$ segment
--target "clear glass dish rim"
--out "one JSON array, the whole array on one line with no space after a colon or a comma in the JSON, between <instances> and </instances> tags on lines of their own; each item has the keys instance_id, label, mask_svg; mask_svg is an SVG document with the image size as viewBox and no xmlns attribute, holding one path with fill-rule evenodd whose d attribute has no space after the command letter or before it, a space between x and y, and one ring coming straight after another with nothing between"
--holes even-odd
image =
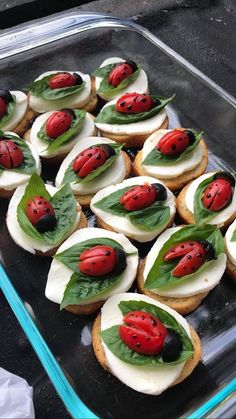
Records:
<instances>
[{"instance_id":1,"label":"clear glass dish rim","mask_svg":"<svg viewBox=\"0 0 236 419\"><path fill-rule=\"evenodd\" d=\"M203 82L231 105L236 108L236 99L212 80L145 28L128 19L124 19L103 14L87 12L83 13L72 12L70 13L64 13L56 17L50 17L41 19L36 23L18 25L17 28L7 31L2 31L2 35L0 39L0 59L4 59L76 34L98 28L109 28L113 29L117 28L130 30L140 34L163 51ZM65 405L71 416L80 419L85 417L90 419L97 417L80 399L69 382L38 329L26 307L20 298L6 273L3 267L0 264L0 286L13 311L26 334L55 388ZM225 396L226 392L221 391L191 414L188 418L202 417L219 404ZM226 388L229 386L231 392L232 388L230 382ZM233 389L235 389L235 380L233 383Z\"/></svg>"}]
</instances>

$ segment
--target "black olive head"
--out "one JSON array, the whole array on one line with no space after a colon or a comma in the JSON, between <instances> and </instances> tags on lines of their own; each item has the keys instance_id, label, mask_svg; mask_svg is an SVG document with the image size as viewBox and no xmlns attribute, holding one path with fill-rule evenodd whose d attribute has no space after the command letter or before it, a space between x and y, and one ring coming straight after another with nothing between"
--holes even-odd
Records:
<instances>
[{"instance_id":1,"label":"black olive head","mask_svg":"<svg viewBox=\"0 0 236 419\"><path fill-rule=\"evenodd\" d=\"M37 230L41 233L54 230L54 227L55 229L57 223L56 218L53 214L47 214L43 216L39 219L39 220L35 226Z\"/></svg>"},{"instance_id":2,"label":"black olive head","mask_svg":"<svg viewBox=\"0 0 236 419\"><path fill-rule=\"evenodd\" d=\"M180 355L183 348L183 344L181 339L178 333L171 329L167 329L167 334L165 338L163 347L162 352L162 358L163 362L172 362L178 359Z\"/></svg>"},{"instance_id":3,"label":"black olive head","mask_svg":"<svg viewBox=\"0 0 236 419\"><path fill-rule=\"evenodd\" d=\"M190 130L184 130L184 133L188 136L190 144L191 142L192 144L195 140L195 137L192 131Z\"/></svg>"},{"instance_id":4,"label":"black olive head","mask_svg":"<svg viewBox=\"0 0 236 419\"><path fill-rule=\"evenodd\" d=\"M75 73L73 73L74 78L75 76L76 81L76 85L81 85L83 83L83 79L82 78L79 74Z\"/></svg>"},{"instance_id":5,"label":"black olive head","mask_svg":"<svg viewBox=\"0 0 236 419\"><path fill-rule=\"evenodd\" d=\"M213 246L209 241L205 240L200 240L199 242L205 250L209 259L217 259L215 252L215 250Z\"/></svg>"},{"instance_id":6,"label":"black olive head","mask_svg":"<svg viewBox=\"0 0 236 419\"><path fill-rule=\"evenodd\" d=\"M9 90L4 89L0 89L0 97L2 97L6 103L12 102L13 100L13 98Z\"/></svg>"},{"instance_id":7,"label":"black olive head","mask_svg":"<svg viewBox=\"0 0 236 419\"><path fill-rule=\"evenodd\" d=\"M102 143L101 148L104 150L108 157L109 158L114 155L116 154L114 148L112 147L108 144L103 144Z\"/></svg>"},{"instance_id":8,"label":"black olive head","mask_svg":"<svg viewBox=\"0 0 236 419\"><path fill-rule=\"evenodd\" d=\"M157 201L165 201L167 198L167 190L164 185L158 183L154 183L151 185L155 188L157 195Z\"/></svg>"},{"instance_id":9,"label":"black olive head","mask_svg":"<svg viewBox=\"0 0 236 419\"><path fill-rule=\"evenodd\" d=\"M129 65L130 65L133 70L134 73L137 69L137 65L134 61L130 60L126 60L125 63Z\"/></svg>"},{"instance_id":10,"label":"black olive head","mask_svg":"<svg viewBox=\"0 0 236 419\"><path fill-rule=\"evenodd\" d=\"M117 259L116 263L116 267L115 271L117 274L122 272L126 269L127 265L127 261L125 252L121 249L117 248L115 248Z\"/></svg>"},{"instance_id":11,"label":"black olive head","mask_svg":"<svg viewBox=\"0 0 236 419\"><path fill-rule=\"evenodd\" d=\"M75 116L75 114L73 110L69 108L65 108L61 109L61 111L66 113L70 115L71 115L71 116L74 120Z\"/></svg>"}]
</instances>

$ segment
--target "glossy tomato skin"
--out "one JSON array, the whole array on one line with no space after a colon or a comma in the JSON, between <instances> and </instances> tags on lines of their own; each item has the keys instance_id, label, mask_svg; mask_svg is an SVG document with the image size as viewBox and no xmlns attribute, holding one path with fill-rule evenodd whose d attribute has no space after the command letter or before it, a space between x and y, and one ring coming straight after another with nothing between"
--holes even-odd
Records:
<instances>
[{"instance_id":1,"label":"glossy tomato skin","mask_svg":"<svg viewBox=\"0 0 236 419\"><path fill-rule=\"evenodd\" d=\"M57 138L58 137L63 134L71 128L71 125L73 118L71 113L67 111L63 110L64 111L56 111L47 119L45 127L45 131L47 136L53 139Z\"/></svg>"},{"instance_id":2,"label":"glossy tomato skin","mask_svg":"<svg viewBox=\"0 0 236 419\"><path fill-rule=\"evenodd\" d=\"M169 132L163 136L157 145L157 149L163 154L168 155L176 155L180 154L184 151L185 151L188 146L190 142L190 141L189 137L185 131L176 129Z\"/></svg>"},{"instance_id":3,"label":"glossy tomato skin","mask_svg":"<svg viewBox=\"0 0 236 419\"><path fill-rule=\"evenodd\" d=\"M231 201L233 193L232 188L231 182L227 179L219 178L210 183L206 188L203 193L202 198L202 203L205 208L207 208L212 211L219 211L225 208Z\"/></svg>"},{"instance_id":4,"label":"glossy tomato skin","mask_svg":"<svg viewBox=\"0 0 236 419\"><path fill-rule=\"evenodd\" d=\"M128 93L123 95L117 100L115 108L117 112L125 113L130 114L146 112L152 109L152 108L155 104L155 103L151 96L145 94L133 93Z\"/></svg>"},{"instance_id":5,"label":"glossy tomato skin","mask_svg":"<svg viewBox=\"0 0 236 419\"><path fill-rule=\"evenodd\" d=\"M133 66L128 62L124 62L116 65L114 67L111 71L108 76L108 83L114 87L117 87L120 83L134 72Z\"/></svg>"},{"instance_id":6,"label":"glossy tomato skin","mask_svg":"<svg viewBox=\"0 0 236 419\"><path fill-rule=\"evenodd\" d=\"M26 208L26 214L30 221L36 228L40 233L44 233L44 232L53 230L56 226L56 222L55 212L50 202L49 202L41 196L36 196L28 202Z\"/></svg>"},{"instance_id":7,"label":"glossy tomato skin","mask_svg":"<svg viewBox=\"0 0 236 419\"><path fill-rule=\"evenodd\" d=\"M125 324L119 327L119 335L122 341L132 350L138 353L152 356L157 355L162 351L163 346L164 342L167 332L165 327L158 318L150 314L143 311L132 311L127 313L123 320Z\"/></svg>"},{"instance_id":8,"label":"glossy tomato skin","mask_svg":"<svg viewBox=\"0 0 236 419\"><path fill-rule=\"evenodd\" d=\"M79 271L87 276L98 277L102 277L111 273L118 273L125 269L127 265L125 252L120 249L114 248L108 246L102 245L98 245L90 248L84 251L80 254L78 266Z\"/></svg>"},{"instance_id":9,"label":"glossy tomato skin","mask_svg":"<svg viewBox=\"0 0 236 419\"><path fill-rule=\"evenodd\" d=\"M148 185L150 184L139 185L131 188L123 194L120 198L120 202L123 207L129 211L135 211L140 210L146 208L150 206L157 200L161 201L165 200L167 196L167 192L165 187L161 184L154 184Z\"/></svg>"},{"instance_id":10,"label":"glossy tomato skin","mask_svg":"<svg viewBox=\"0 0 236 419\"><path fill-rule=\"evenodd\" d=\"M69 87L82 84L83 82L83 80L79 74L75 73L71 74L68 72L63 72L52 76L49 80L49 86L51 90Z\"/></svg>"},{"instance_id":11,"label":"glossy tomato skin","mask_svg":"<svg viewBox=\"0 0 236 419\"><path fill-rule=\"evenodd\" d=\"M17 168L18 167L23 163L24 159L24 155L20 147L13 141L3 137L1 138L0 139L0 165L7 169Z\"/></svg>"},{"instance_id":12,"label":"glossy tomato skin","mask_svg":"<svg viewBox=\"0 0 236 419\"><path fill-rule=\"evenodd\" d=\"M113 148L107 144L99 146L93 146L89 148L82 151L76 157L73 162L72 166L73 170L80 178L84 178L87 176L99 167L103 165L111 156L115 154L115 152Z\"/></svg>"}]
</instances>

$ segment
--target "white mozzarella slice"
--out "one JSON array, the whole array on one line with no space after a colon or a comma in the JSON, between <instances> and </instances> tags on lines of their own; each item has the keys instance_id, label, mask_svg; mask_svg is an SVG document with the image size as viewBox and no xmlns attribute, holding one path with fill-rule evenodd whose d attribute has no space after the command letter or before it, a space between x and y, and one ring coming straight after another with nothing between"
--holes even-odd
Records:
<instances>
[{"instance_id":1,"label":"white mozzarella slice","mask_svg":"<svg viewBox=\"0 0 236 419\"><path fill-rule=\"evenodd\" d=\"M8 209L6 221L9 232L11 236L15 243L27 251L34 254L35 254L37 250L45 253L56 246L50 245L45 242L37 240L27 235L21 228L18 222L17 215L17 207L24 193L27 183L18 187L14 193L10 201ZM74 231L79 222L81 214L81 211L78 211L75 221L71 229L68 233L67 237ZM45 185L46 188L52 197L58 190L58 189L50 185Z\"/></svg>"},{"instance_id":2,"label":"white mozzarella slice","mask_svg":"<svg viewBox=\"0 0 236 419\"><path fill-rule=\"evenodd\" d=\"M138 251L129 241L125 236L98 228L88 228L77 231L68 238L57 251L58 254L74 245L92 238L109 238L114 240L122 246L126 253L135 253L127 257L127 266L121 275L121 278L119 282L113 289L106 292L101 296L94 297L79 305L85 305L106 299L116 293L127 291L131 286L136 276L138 264ZM61 262L55 259L54 259L51 265L48 276L45 292L46 297L53 302L60 304L63 298L64 292L73 272L72 270L68 268Z\"/></svg>"},{"instance_id":3,"label":"white mozzarella slice","mask_svg":"<svg viewBox=\"0 0 236 419\"><path fill-rule=\"evenodd\" d=\"M125 93L130 93L134 92L139 93L146 93L148 90L148 82L146 74L143 69L141 69L138 76L135 81L128 85L125 89L121 90L116 94L112 96L106 96L106 94L103 94L99 93L99 96L103 98L105 100L110 101L115 99L119 97ZM103 67L109 64L117 63L121 62L125 62L125 60L117 57L111 57L107 59L99 66ZM102 77L95 77L95 83L96 91L98 90L102 81Z\"/></svg>"},{"instance_id":4,"label":"white mozzarella slice","mask_svg":"<svg viewBox=\"0 0 236 419\"><path fill-rule=\"evenodd\" d=\"M216 260L212 260L210 266L206 269L199 273L194 279L190 279L180 285L177 278L176 283L177 284L168 289L152 289L152 291L162 296L178 298L184 297L188 297L192 296L209 291L215 287L220 281L224 273L226 266L226 255L223 253L221 253ZM168 229L160 235L148 254L146 260L144 272L143 271L144 283L146 281L148 274L152 267L161 249L166 241L176 232L181 229L181 227L177 227Z\"/></svg>"},{"instance_id":5,"label":"white mozzarella slice","mask_svg":"<svg viewBox=\"0 0 236 419\"><path fill-rule=\"evenodd\" d=\"M216 214L212 219L208 221L209 224L216 225L223 225L236 211L236 190L234 187L234 191L231 203L224 209L220 211L216 212ZM188 210L192 213L194 213L194 199L195 193L198 187L202 181L203 181L214 174L212 171L211 173L207 173L194 180L189 186L187 189L185 197L185 204Z\"/></svg>"},{"instance_id":6,"label":"white mozzarella slice","mask_svg":"<svg viewBox=\"0 0 236 419\"><path fill-rule=\"evenodd\" d=\"M102 344L105 354L107 363L112 373L126 385L139 392L154 395L159 395L173 384L180 375L184 367L185 362L175 365L157 366L144 366L140 367L129 364L116 357L110 350L102 340ZM101 331L105 330L115 325L123 323L123 316L118 306L121 301L129 301L133 300L138 301L143 301L154 305L163 309L174 317L185 330L189 337L191 337L188 323L182 316L170 308L151 298L144 295L129 293L114 295L103 305L101 312Z\"/></svg>"},{"instance_id":7,"label":"white mozzarella slice","mask_svg":"<svg viewBox=\"0 0 236 419\"><path fill-rule=\"evenodd\" d=\"M122 155L119 155L115 162L103 173L92 181L83 184L74 182L70 183L73 192L76 194L84 195L92 193L93 194L106 187L107 186L121 182L124 178L126 173L126 168L124 159ZM111 140L104 137L86 137L88 138L83 138L80 142L76 144L69 154L62 163L56 177L55 183L57 187L61 187L65 173L67 169L70 164L78 154L87 148L97 144L114 144L115 142Z\"/></svg>"},{"instance_id":8,"label":"white mozzarella slice","mask_svg":"<svg viewBox=\"0 0 236 419\"><path fill-rule=\"evenodd\" d=\"M29 100L29 104L32 109L37 112L41 113L51 111L59 110L63 108L81 108L89 102L91 93L91 79L88 74L84 74L76 70L75 72L80 75L85 83L85 86L81 92L72 94L60 99L50 100L44 99L30 94ZM51 74L59 73L65 70L59 70L57 71L49 71L42 74L38 77L35 81L39 80ZM74 72L68 71L68 73L73 74Z\"/></svg>"},{"instance_id":9,"label":"white mozzarella slice","mask_svg":"<svg viewBox=\"0 0 236 419\"><path fill-rule=\"evenodd\" d=\"M1 129L5 131L9 130L9 131L14 129L22 120L24 117L26 113L28 105L28 99L26 94L20 91L10 91L10 93L16 97L16 105L14 110L8 121L4 124Z\"/></svg>"},{"instance_id":10,"label":"white mozzarella slice","mask_svg":"<svg viewBox=\"0 0 236 419\"><path fill-rule=\"evenodd\" d=\"M169 224L170 220L167 221L166 225L157 228L151 231L147 231L141 230L134 226L127 218L118 216L105 211L100 209L95 206L95 203L107 196L118 190L122 189L128 186L138 185L142 185L146 183L152 184L153 183L157 183L157 179L152 177L144 176L140 176L124 180L122 183L116 185L112 185L101 190L92 198L90 207L94 214L104 221L111 227L115 230L120 232L126 235L131 238L140 242L144 242L153 240L157 235L165 229L168 224ZM169 206L170 210L170 219L174 216L175 212L175 198L171 191L167 188L167 199L162 203L166 206ZM158 182L162 184L162 182L158 180Z\"/></svg>"},{"instance_id":11,"label":"white mozzarella slice","mask_svg":"<svg viewBox=\"0 0 236 419\"><path fill-rule=\"evenodd\" d=\"M48 145L38 137L38 133L43 126L47 120L55 111L50 111L37 117L33 124L30 132L30 136L29 141L34 145L38 152L41 157L48 158L53 158L51 157L62 155L70 152L74 145L79 141L85 137L93 135L95 129L94 120L91 114L87 113L85 119L83 126L80 132L73 137L73 138L63 145L58 149L54 151L50 152L47 149Z\"/></svg>"},{"instance_id":12,"label":"white mozzarella slice","mask_svg":"<svg viewBox=\"0 0 236 419\"><path fill-rule=\"evenodd\" d=\"M236 241L231 241L232 237L233 234L236 229L236 219L230 226L227 231L225 237L225 242L227 254L231 262L235 265L236 265Z\"/></svg>"},{"instance_id":13,"label":"white mozzarella slice","mask_svg":"<svg viewBox=\"0 0 236 419\"><path fill-rule=\"evenodd\" d=\"M179 162L169 165L143 165L143 167L147 173L151 176L156 176L160 178L171 179L179 176L197 167L200 163L202 159L202 150L199 144L188 156ZM149 137L145 142L142 151L142 163L147 156L158 144L163 136L172 130L158 130Z\"/></svg>"}]
</instances>

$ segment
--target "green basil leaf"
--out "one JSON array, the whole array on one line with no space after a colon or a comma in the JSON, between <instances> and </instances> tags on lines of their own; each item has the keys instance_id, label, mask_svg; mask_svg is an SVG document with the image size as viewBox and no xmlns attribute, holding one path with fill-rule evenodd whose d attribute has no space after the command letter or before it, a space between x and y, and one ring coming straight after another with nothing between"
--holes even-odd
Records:
<instances>
[{"instance_id":1,"label":"green basil leaf","mask_svg":"<svg viewBox=\"0 0 236 419\"><path fill-rule=\"evenodd\" d=\"M4 128L8 122L12 115L15 110L16 106L16 96L14 95L12 95L13 100L12 101L8 103L7 108L7 112L0 120L0 129L4 129Z\"/></svg>"},{"instance_id":2,"label":"green basil leaf","mask_svg":"<svg viewBox=\"0 0 236 419\"><path fill-rule=\"evenodd\" d=\"M85 121L86 113L84 110L80 110L74 109L75 117L72 122L70 129L55 139L48 137L45 131L45 127L46 123L43 125L37 135L41 140L46 142L49 146L45 149L49 152L54 152L54 151L59 149L62 145L66 143L70 140L82 130Z\"/></svg>"},{"instance_id":3,"label":"green basil leaf","mask_svg":"<svg viewBox=\"0 0 236 419\"><path fill-rule=\"evenodd\" d=\"M36 228L32 225L25 212L26 207L29 200L36 196L43 196L44 200L50 201L51 197L49 193L48 193L46 189L43 181L37 174L33 174L27 186L26 187L25 192L19 203L17 207L17 218L20 226L23 231L29 236L37 240L44 241L44 237L43 234L39 233Z\"/></svg>"},{"instance_id":4,"label":"green basil leaf","mask_svg":"<svg viewBox=\"0 0 236 419\"><path fill-rule=\"evenodd\" d=\"M82 252L88 249L93 246L100 245L110 246L110 247L114 248L123 249L121 245L117 242L114 240L107 238L95 238L93 239L89 239L72 246L64 251L55 255L54 256L55 259L60 261L61 262L67 267L73 271L77 273L80 273L78 266L79 257Z\"/></svg>"},{"instance_id":5,"label":"green basil leaf","mask_svg":"<svg viewBox=\"0 0 236 419\"><path fill-rule=\"evenodd\" d=\"M55 215L57 220L56 228L54 230L46 232L43 235L46 241L55 245L61 243L71 230L75 222L77 214L77 202L68 183L58 191L53 195L50 201L55 211Z\"/></svg>"},{"instance_id":6,"label":"green basil leaf","mask_svg":"<svg viewBox=\"0 0 236 419\"><path fill-rule=\"evenodd\" d=\"M36 172L36 165L35 160L27 143L27 142L18 137L14 135L4 133L0 130L0 137L4 136L4 138L11 140L15 143L20 147L22 151L24 156L24 160L20 166L15 168L7 169L3 166L0 165L0 167L2 171L6 170L16 172L28 174L32 174Z\"/></svg>"},{"instance_id":7,"label":"green basil leaf","mask_svg":"<svg viewBox=\"0 0 236 419\"><path fill-rule=\"evenodd\" d=\"M48 100L57 100L76 93L80 93L84 88L85 86L85 82L79 85L57 89L50 89L49 84L49 80L54 76L57 74L60 74L60 72L57 73L48 75L39 80L32 82L28 87L29 92L33 95Z\"/></svg>"},{"instance_id":8,"label":"green basil leaf","mask_svg":"<svg viewBox=\"0 0 236 419\"><path fill-rule=\"evenodd\" d=\"M163 262L163 257L168 250L175 245L181 242L189 240L207 240L211 243L215 250L216 257L217 257L224 252L224 241L221 232L215 226L209 225L200 226L198 225L189 225L182 228L178 231L172 234L162 247L152 267L149 272L144 285L144 289L160 289L167 288L195 279L198 274L204 270L210 268L214 260L205 262L195 273L179 278L172 275L172 271L178 262L176 261Z\"/></svg>"},{"instance_id":9,"label":"green basil leaf","mask_svg":"<svg viewBox=\"0 0 236 419\"><path fill-rule=\"evenodd\" d=\"M102 67L97 68L92 74L93 77L97 77L104 78L108 76L108 75L117 64L121 64L122 62L123 61L115 63L108 64Z\"/></svg>"},{"instance_id":10,"label":"green basil leaf","mask_svg":"<svg viewBox=\"0 0 236 419\"><path fill-rule=\"evenodd\" d=\"M107 346L118 358L127 363L138 366L146 366L150 365L154 367L156 366L175 365L183 362L193 355L193 346L191 341L183 327L179 324L173 316L166 311L154 305L141 301L134 301L121 301L118 306L124 315L131 311L145 311L160 319L163 324L168 328L173 330L179 334L183 344L183 349L178 359L175 361L169 363L163 362L161 354L154 356L142 355L128 348L119 337L119 325L114 326L100 332L102 339Z\"/></svg>"},{"instance_id":11,"label":"green basil leaf","mask_svg":"<svg viewBox=\"0 0 236 419\"><path fill-rule=\"evenodd\" d=\"M201 197L203 193L206 188L214 179L214 175L212 175L200 183L195 193L194 198L194 214L195 220L197 224L203 224L209 222L213 217L217 215L218 212L212 211L203 206Z\"/></svg>"},{"instance_id":12,"label":"green basil leaf","mask_svg":"<svg viewBox=\"0 0 236 419\"><path fill-rule=\"evenodd\" d=\"M112 85L108 83L108 79L107 76L103 78L97 91L97 93L104 94L108 97L111 97L126 89L126 87L127 87L136 80L140 72L141 68L142 67L138 66L137 70L129 76L122 81L121 82L117 87L113 87Z\"/></svg>"},{"instance_id":13,"label":"green basil leaf","mask_svg":"<svg viewBox=\"0 0 236 419\"><path fill-rule=\"evenodd\" d=\"M64 237L66 237L71 229L75 221L77 213L77 203L69 185L66 185L57 192L52 198L46 189L43 181L37 174L33 174L26 188L23 196L17 207L17 218L20 226L25 233L26 234L34 239L45 242L51 245L56 245L60 243ZM32 225L25 212L28 201L34 198L36 196L41 196L46 200L50 202L54 208L57 221L57 224L54 230L43 233L39 233L36 228Z\"/></svg>"},{"instance_id":14,"label":"green basil leaf","mask_svg":"<svg viewBox=\"0 0 236 419\"><path fill-rule=\"evenodd\" d=\"M184 152L178 155L166 155L158 151L156 147L152 149L152 150L146 157L142 163L142 165L159 166L164 165L173 165L182 161L188 157L198 145L201 139L202 133L203 132L196 132L192 130L193 134L194 134L195 140L191 143L189 145Z\"/></svg>"},{"instance_id":15,"label":"green basil leaf","mask_svg":"<svg viewBox=\"0 0 236 419\"><path fill-rule=\"evenodd\" d=\"M80 272L78 268L78 264L80 255L83 251L97 245L105 245L114 248L118 248L124 251L122 246L114 240L107 238L96 238L87 240L72 246L64 251L54 256L55 259L58 260L74 272L71 277L69 282L66 287L60 308L62 309L70 304L78 304L86 301L98 295L102 297L104 293L112 289L121 280L122 273L113 273L105 275L102 277L96 277L88 276Z\"/></svg>"},{"instance_id":16,"label":"green basil leaf","mask_svg":"<svg viewBox=\"0 0 236 419\"><path fill-rule=\"evenodd\" d=\"M142 210L134 211L132 212L127 210L121 205L119 201L121 196L131 188L131 186L129 186L110 194L94 204L95 207L115 215L128 218L129 221L138 228L145 231L151 231L159 226L166 224L170 218L170 211L168 206L165 206L163 202L159 201L154 202L151 206ZM132 185L132 187L139 186L137 185Z\"/></svg>"},{"instance_id":17,"label":"green basil leaf","mask_svg":"<svg viewBox=\"0 0 236 419\"><path fill-rule=\"evenodd\" d=\"M230 241L233 242L235 242L236 240L236 228L233 233Z\"/></svg>"},{"instance_id":18,"label":"green basil leaf","mask_svg":"<svg viewBox=\"0 0 236 419\"><path fill-rule=\"evenodd\" d=\"M174 97L174 94L172 97L168 98L154 96L150 96L154 99L158 99L160 103L149 111L140 113L129 114L115 111L115 105L111 105L104 107L98 115L95 120L95 125L96 123L115 124L126 124L138 122L151 118L157 114L161 112L161 111L167 104L171 102Z\"/></svg>"},{"instance_id":19,"label":"green basil leaf","mask_svg":"<svg viewBox=\"0 0 236 419\"><path fill-rule=\"evenodd\" d=\"M107 144L113 148L115 152L115 154L108 159L104 164L96 169L87 176L84 178L80 178L73 170L73 160L70 164L65 172L62 184L74 182L75 183L81 183L83 184L89 182L93 180L99 176L104 172L112 165L119 155L121 150L123 146L123 144L118 144L106 143L107 146ZM91 148L102 145L102 143L92 146Z\"/></svg>"}]
</instances>

